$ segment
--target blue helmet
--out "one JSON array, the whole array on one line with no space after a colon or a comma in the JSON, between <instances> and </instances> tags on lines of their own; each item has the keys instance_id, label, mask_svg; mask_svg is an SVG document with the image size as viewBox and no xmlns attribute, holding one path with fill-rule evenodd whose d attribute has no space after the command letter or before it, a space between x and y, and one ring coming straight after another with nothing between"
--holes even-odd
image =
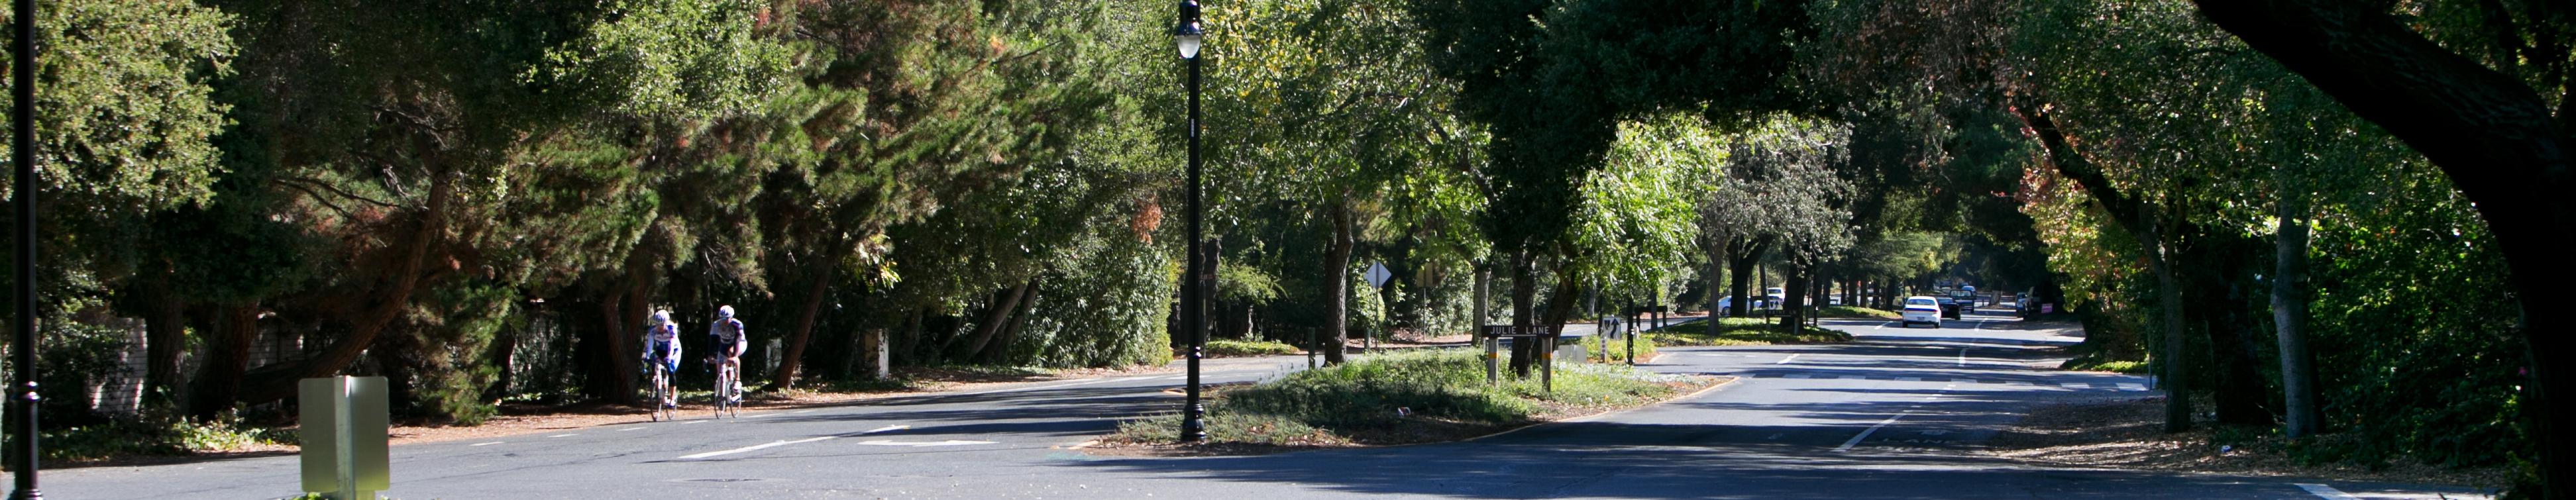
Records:
<instances>
[{"instance_id":1,"label":"blue helmet","mask_svg":"<svg viewBox=\"0 0 2576 500\"><path fill-rule=\"evenodd\" d=\"M734 310L730 305L720 306L717 312L719 319L724 319L734 317Z\"/></svg>"}]
</instances>

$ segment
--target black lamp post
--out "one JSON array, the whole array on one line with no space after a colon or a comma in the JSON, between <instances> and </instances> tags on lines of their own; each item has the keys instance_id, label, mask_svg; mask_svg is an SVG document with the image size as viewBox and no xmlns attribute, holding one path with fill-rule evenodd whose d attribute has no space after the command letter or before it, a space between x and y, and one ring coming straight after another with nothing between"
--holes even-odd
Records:
<instances>
[{"instance_id":1,"label":"black lamp post","mask_svg":"<svg viewBox=\"0 0 2576 500\"><path fill-rule=\"evenodd\" d=\"M12 157L15 172L12 195L15 220L15 309L13 317L15 380L5 391L12 414L8 422L15 433L14 446L9 449L15 472L15 488L9 498L17 500L33 500L42 498L37 486L38 450L37 446L38 430L37 425L35 301L33 283L35 242L35 193L33 120L34 102L32 88L34 76L33 40L35 4L33 0L15 0L13 4L12 85L14 103Z\"/></svg>"},{"instance_id":2,"label":"black lamp post","mask_svg":"<svg viewBox=\"0 0 2576 500\"><path fill-rule=\"evenodd\" d=\"M1200 7L1195 0L1183 0L1178 4L1179 20L1172 33L1180 55L1188 64L1188 129L1186 217L1187 272L1184 278L1182 307L1188 343L1186 400L1179 440L1183 442L1199 442L1207 435L1203 422L1204 408L1201 397L1200 367L1206 334L1205 313L1206 290L1203 275L1212 273L1213 269L1205 269L1208 256L1201 255L1201 218L1200 199L1201 171L1198 146L1200 133L1199 94L1199 61L1197 57L1201 44Z\"/></svg>"}]
</instances>

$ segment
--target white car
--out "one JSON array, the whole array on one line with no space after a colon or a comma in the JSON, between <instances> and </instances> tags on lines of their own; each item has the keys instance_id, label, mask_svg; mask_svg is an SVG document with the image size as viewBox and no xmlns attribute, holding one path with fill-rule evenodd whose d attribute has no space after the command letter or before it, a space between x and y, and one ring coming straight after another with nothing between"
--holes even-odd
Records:
<instances>
[{"instance_id":1,"label":"white car","mask_svg":"<svg viewBox=\"0 0 2576 500\"><path fill-rule=\"evenodd\" d=\"M1929 324L1937 327L1941 326L1942 311L1936 298L1928 296L1912 296L1904 299L1901 315L1901 326L1909 328L1915 324L1920 323Z\"/></svg>"}]
</instances>

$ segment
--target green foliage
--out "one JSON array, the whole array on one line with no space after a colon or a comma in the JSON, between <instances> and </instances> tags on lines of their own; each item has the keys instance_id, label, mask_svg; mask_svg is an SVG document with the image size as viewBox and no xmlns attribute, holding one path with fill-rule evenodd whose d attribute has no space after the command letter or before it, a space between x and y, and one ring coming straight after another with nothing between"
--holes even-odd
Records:
<instances>
[{"instance_id":1,"label":"green foliage","mask_svg":"<svg viewBox=\"0 0 2576 500\"><path fill-rule=\"evenodd\" d=\"M215 419L202 422L178 419L157 423L152 419L116 419L97 424L45 431L41 451L46 460L86 461L145 456L181 456L203 452L235 451L253 445L290 445L300 443L293 431L245 426L232 414L228 413Z\"/></svg>"}]
</instances>

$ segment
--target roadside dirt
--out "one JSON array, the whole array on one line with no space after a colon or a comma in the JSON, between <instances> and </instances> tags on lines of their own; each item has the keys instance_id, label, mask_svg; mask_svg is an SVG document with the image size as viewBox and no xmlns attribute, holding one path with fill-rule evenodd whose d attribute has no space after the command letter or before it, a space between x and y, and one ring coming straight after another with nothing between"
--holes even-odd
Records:
<instances>
[{"instance_id":1,"label":"roadside dirt","mask_svg":"<svg viewBox=\"0 0 2576 500\"><path fill-rule=\"evenodd\" d=\"M1999 433L1987 443L1987 453L2035 465L2091 467L2248 475L2317 478L2339 480L2452 485L2489 489L2506 487L2513 472L2505 467L2447 468L2400 458L2377 469L2361 464L2302 464L2288 455L2277 438L2246 439L2244 443L2223 445L2212 441L2222 433L2213 422L2197 422L2193 431L2169 434L2162 432L2164 397L2074 402L2036 407L2019 423Z\"/></svg>"}]
</instances>

